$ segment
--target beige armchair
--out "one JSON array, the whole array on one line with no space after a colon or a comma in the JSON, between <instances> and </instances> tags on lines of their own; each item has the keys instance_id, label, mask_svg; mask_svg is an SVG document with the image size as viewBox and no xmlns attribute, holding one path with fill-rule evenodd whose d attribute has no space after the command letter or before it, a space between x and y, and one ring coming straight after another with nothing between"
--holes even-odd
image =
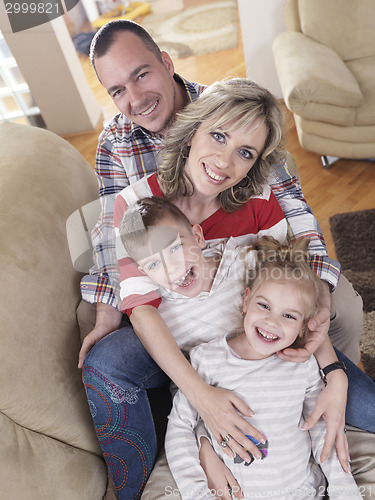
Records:
<instances>
[{"instance_id":1,"label":"beige armchair","mask_svg":"<svg viewBox=\"0 0 375 500\"><path fill-rule=\"evenodd\" d=\"M293 112L300 144L304 149L323 155L358 159L375 157L375 2L370 0L286 0L285 13L288 31L279 35L273 45L275 63L286 106Z\"/></svg>"}]
</instances>

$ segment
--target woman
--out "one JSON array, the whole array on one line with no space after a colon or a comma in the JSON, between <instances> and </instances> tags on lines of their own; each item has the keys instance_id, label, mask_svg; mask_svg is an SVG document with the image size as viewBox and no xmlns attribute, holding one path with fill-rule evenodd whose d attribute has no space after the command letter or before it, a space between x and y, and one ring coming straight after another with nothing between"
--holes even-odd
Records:
<instances>
[{"instance_id":1,"label":"woman","mask_svg":"<svg viewBox=\"0 0 375 500\"><path fill-rule=\"evenodd\" d=\"M230 236L238 237L240 241L250 243L255 236L268 233L281 241L285 236L285 224L280 207L266 182L271 165L281 156L282 116L276 101L268 91L245 79L236 79L215 84L205 91L197 101L189 105L179 116L166 141L159 175L152 175L128 187L117 197L115 211L115 227L126 208L138 198L154 195L165 196L183 211L192 224L199 222L203 228L205 239L211 244ZM119 262L121 271L123 308L129 315L135 334L130 326L114 332L89 353L85 360L83 376L99 440L112 475L120 499L139 497L155 460L156 439L145 389L167 385L170 377L200 414L219 443L227 434L255 455L259 451L243 433L250 434L261 441L262 435L239 415L252 415L251 409L232 392L207 385L192 368L178 347L172 335L157 312L158 297L148 283L142 281L126 255L119 253ZM336 444L343 464L347 460L346 441L343 433L347 380L341 369L330 373L328 383L317 409L319 416L324 412L330 428L330 436L339 435ZM338 360L327 337L316 352L317 360L324 367ZM121 334L123 350L114 357L111 342ZM329 309L329 295L327 287L325 309ZM111 379L105 376L111 364ZM112 353L108 360L104 352Z\"/></svg>"}]
</instances>

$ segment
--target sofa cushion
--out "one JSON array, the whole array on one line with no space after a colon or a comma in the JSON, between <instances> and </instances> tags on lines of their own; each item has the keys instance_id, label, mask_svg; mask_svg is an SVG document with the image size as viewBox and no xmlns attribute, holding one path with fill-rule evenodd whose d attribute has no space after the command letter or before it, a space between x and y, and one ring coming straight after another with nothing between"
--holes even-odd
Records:
<instances>
[{"instance_id":1,"label":"sofa cushion","mask_svg":"<svg viewBox=\"0 0 375 500\"><path fill-rule=\"evenodd\" d=\"M0 247L2 268L1 307L2 326L0 340L0 377L2 385L0 396L1 439L0 454L0 477L1 489L12 488L13 495L5 498L27 498L33 500L52 498L87 500L101 499L106 485L106 468L95 433L81 378L81 373L77 366L80 341L75 311L80 299L79 283L82 275L72 268L65 230L66 220L73 211L97 197L97 183L93 171L84 159L68 142L47 130L7 123L0 123L0 194L2 202L2 215L0 221L1 240ZM69 481L71 477L77 495L70 494L71 487L66 486L65 496L55 491ZM12 482L7 463L19 474L17 484ZM90 480L95 475L95 488L86 488L85 482ZM78 483L80 473L83 483Z\"/></svg>"},{"instance_id":2,"label":"sofa cushion","mask_svg":"<svg viewBox=\"0 0 375 500\"><path fill-rule=\"evenodd\" d=\"M374 143L375 131L375 125L368 127L341 127L326 123L305 119L295 113L294 117L299 140L302 147L308 151L318 152L321 155L335 156L341 158L353 158L364 159L373 157L375 149Z\"/></svg>"},{"instance_id":3,"label":"sofa cushion","mask_svg":"<svg viewBox=\"0 0 375 500\"><path fill-rule=\"evenodd\" d=\"M353 61L347 62L347 67L354 76L360 88L363 98L362 103L355 109L355 125L360 126L374 125L375 121L374 117L375 113L375 55L371 57L361 58ZM375 142L375 134L372 137L373 142Z\"/></svg>"},{"instance_id":4,"label":"sofa cushion","mask_svg":"<svg viewBox=\"0 0 375 500\"><path fill-rule=\"evenodd\" d=\"M344 61L348 61L359 58L373 56L375 55L375 31L374 27L375 11L375 0L299 0L299 12L302 32L311 38L333 49Z\"/></svg>"},{"instance_id":5,"label":"sofa cushion","mask_svg":"<svg viewBox=\"0 0 375 500\"><path fill-rule=\"evenodd\" d=\"M298 32L287 32L279 34L273 45L276 67L286 104L291 111L310 119L329 122L344 126L349 126L355 124L356 107L360 105L363 98L361 90L354 76L346 65L333 50L317 42Z\"/></svg>"}]
</instances>

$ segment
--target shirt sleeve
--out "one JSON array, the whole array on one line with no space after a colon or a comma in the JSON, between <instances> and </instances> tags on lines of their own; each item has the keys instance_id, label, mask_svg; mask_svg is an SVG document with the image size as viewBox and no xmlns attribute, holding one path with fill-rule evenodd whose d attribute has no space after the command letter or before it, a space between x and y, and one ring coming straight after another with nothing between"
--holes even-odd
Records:
<instances>
[{"instance_id":1,"label":"shirt sleeve","mask_svg":"<svg viewBox=\"0 0 375 500\"><path fill-rule=\"evenodd\" d=\"M100 136L96 156L95 173L98 181L101 206L101 215L91 234L93 249L93 266L90 270L90 274L83 277L81 281L81 292L83 300L93 303L100 302L119 308L120 304L119 285L119 269L116 256L113 217L116 194L130 184L123 163L116 153L116 141L115 126L113 125L104 130Z\"/></svg>"},{"instance_id":2,"label":"shirt sleeve","mask_svg":"<svg viewBox=\"0 0 375 500\"><path fill-rule=\"evenodd\" d=\"M290 173L285 160L274 165L269 179L269 183L284 213L288 227L288 239L291 240L306 237L310 238L309 250L310 254L310 265L321 279L329 283L332 291L336 288L341 270L340 264L336 261L328 257L325 242L319 225L310 208L304 198L300 184L297 178Z\"/></svg>"},{"instance_id":3,"label":"shirt sleeve","mask_svg":"<svg viewBox=\"0 0 375 500\"><path fill-rule=\"evenodd\" d=\"M151 305L157 308L160 304L161 300L158 290L158 285L147 276L140 271L137 265L134 261L127 253L120 237L119 231L119 227L121 219L128 207L128 204L124 197L127 191L132 189L131 187L126 190L121 192L116 198L114 212L114 228L116 240L115 247L115 253L119 268L120 282L120 292L121 310L129 316L134 308L141 305Z\"/></svg>"},{"instance_id":4,"label":"shirt sleeve","mask_svg":"<svg viewBox=\"0 0 375 500\"><path fill-rule=\"evenodd\" d=\"M358 488L352 475L344 472L339 461L335 448L334 446L331 453L325 462L321 464L320 457L322 451L326 434L326 422L321 418L309 432L311 437L312 451L315 460L322 470L328 482L329 499L347 499L345 500L362 498ZM306 418L312 413L318 397L324 386L319 373L319 368L316 360L313 355L307 362L310 369L303 410L304 417Z\"/></svg>"}]
</instances>

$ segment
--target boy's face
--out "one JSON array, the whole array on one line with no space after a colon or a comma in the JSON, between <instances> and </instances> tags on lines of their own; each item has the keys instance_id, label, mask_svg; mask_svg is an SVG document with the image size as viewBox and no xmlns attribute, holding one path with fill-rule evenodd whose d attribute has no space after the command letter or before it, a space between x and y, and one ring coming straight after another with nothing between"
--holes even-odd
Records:
<instances>
[{"instance_id":1,"label":"boy's face","mask_svg":"<svg viewBox=\"0 0 375 500\"><path fill-rule=\"evenodd\" d=\"M189 297L195 297L203 290L207 281L205 262L202 253L205 243L201 227L198 225L188 228L185 224L175 221L170 217L167 217L162 220L160 225L152 226L148 228L148 237L151 247L160 247L159 251L155 253L150 252L150 256L137 261L139 268L154 281L163 287L174 291Z\"/></svg>"},{"instance_id":2,"label":"boy's face","mask_svg":"<svg viewBox=\"0 0 375 500\"><path fill-rule=\"evenodd\" d=\"M292 281L265 281L251 296L250 289L246 289L243 309L246 314L244 320L244 326L246 338L246 345L250 359L262 359L290 346L302 332L305 316L305 307L302 300L300 288Z\"/></svg>"}]
</instances>

